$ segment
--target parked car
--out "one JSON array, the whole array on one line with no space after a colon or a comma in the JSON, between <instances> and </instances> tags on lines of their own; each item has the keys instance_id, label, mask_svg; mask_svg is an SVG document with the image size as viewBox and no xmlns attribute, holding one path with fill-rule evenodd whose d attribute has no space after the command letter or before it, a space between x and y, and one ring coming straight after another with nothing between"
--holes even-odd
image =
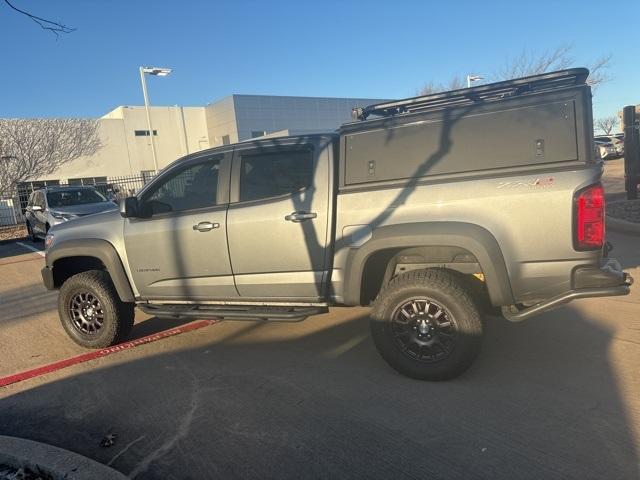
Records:
<instances>
[{"instance_id":1,"label":"parked car","mask_svg":"<svg viewBox=\"0 0 640 480\"><path fill-rule=\"evenodd\" d=\"M107 198L92 186L53 186L36 190L30 195L25 213L27 230L32 241L37 241L39 237L44 237L51 227L76 218L117 208L117 204Z\"/></svg>"},{"instance_id":2,"label":"parked car","mask_svg":"<svg viewBox=\"0 0 640 480\"><path fill-rule=\"evenodd\" d=\"M615 151L615 156L618 158L624 156L624 136L620 137L619 135L600 135L595 137L594 136L594 141L599 142L603 144L611 144Z\"/></svg>"},{"instance_id":3,"label":"parked car","mask_svg":"<svg viewBox=\"0 0 640 480\"><path fill-rule=\"evenodd\" d=\"M355 109L353 122L343 124L337 133L261 139L197 152L175 161L135 195L120 202L120 212L107 212L52 227L46 239L46 264L41 273L47 289L60 289L58 300L61 323L72 340L85 347L100 348L125 340L133 324L135 306L156 317L209 318L296 321L327 311L329 306L371 305L371 330L374 343L383 358L396 370L415 379L442 380L458 376L472 364L479 351L483 334L482 313L498 311L508 320L518 322L575 299L628 294L632 279L609 254L605 239L605 200L601 179L603 163L592 154L591 89L586 83L588 69L573 69Z\"/></svg>"},{"instance_id":4,"label":"parked car","mask_svg":"<svg viewBox=\"0 0 640 480\"><path fill-rule=\"evenodd\" d=\"M618 158L618 153L615 147L611 142L603 140L594 139L594 142L597 154L601 159L606 160L616 158Z\"/></svg>"}]
</instances>

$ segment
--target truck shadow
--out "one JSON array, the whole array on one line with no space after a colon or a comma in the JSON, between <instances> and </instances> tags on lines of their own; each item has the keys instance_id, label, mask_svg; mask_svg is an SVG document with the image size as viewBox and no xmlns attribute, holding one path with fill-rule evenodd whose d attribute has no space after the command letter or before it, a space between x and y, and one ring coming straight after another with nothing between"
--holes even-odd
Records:
<instances>
[{"instance_id":1,"label":"truck shadow","mask_svg":"<svg viewBox=\"0 0 640 480\"><path fill-rule=\"evenodd\" d=\"M124 361L124 353L117 365L90 370L20 392L13 386L0 401L1 433L48 442L111 465L134 478L382 478L638 478L638 460L629 410L632 390L620 386L615 378L624 378L609 359L613 333L572 308L564 308L519 325L493 319L486 321L487 339L478 362L464 376L450 382L432 383L413 381L396 374L378 356L368 333L366 310L360 310L347 319L348 311L338 309L300 324L222 323L191 338L196 347L180 350L177 339L167 340L156 355ZM100 440L110 431L119 434L115 449L99 448Z\"/></svg>"}]
</instances>

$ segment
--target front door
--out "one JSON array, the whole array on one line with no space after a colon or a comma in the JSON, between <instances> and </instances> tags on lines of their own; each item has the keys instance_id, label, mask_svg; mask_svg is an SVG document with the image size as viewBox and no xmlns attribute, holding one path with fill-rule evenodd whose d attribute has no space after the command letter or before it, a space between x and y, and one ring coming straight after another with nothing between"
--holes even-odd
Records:
<instances>
[{"instance_id":1,"label":"front door","mask_svg":"<svg viewBox=\"0 0 640 480\"><path fill-rule=\"evenodd\" d=\"M133 278L140 294L144 299L155 300L194 301L224 299L238 296L234 283L229 258L226 231L226 222L230 165L232 152L200 156L178 164L162 174L139 197L140 218L130 218L125 221L124 234L127 254Z\"/></svg>"},{"instance_id":2,"label":"front door","mask_svg":"<svg viewBox=\"0 0 640 480\"><path fill-rule=\"evenodd\" d=\"M328 220L331 170L329 149L319 136L315 141L304 142L299 139L273 139L235 148L230 203L227 223L231 260L238 292L245 300L318 301L324 298L327 273L327 256Z\"/></svg>"},{"instance_id":3,"label":"front door","mask_svg":"<svg viewBox=\"0 0 640 480\"><path fill-rule=\"evenodd\" d=\"M41 210L33 211L32 212L34 219L34 223L31 225L35 233L44 235L46 232L47 214L48 216L47 207L47 203L45 198L45 194L42 190L38 192L36 192L34 201L33 206L39 206Z\"/></svg>"}]
</instances>

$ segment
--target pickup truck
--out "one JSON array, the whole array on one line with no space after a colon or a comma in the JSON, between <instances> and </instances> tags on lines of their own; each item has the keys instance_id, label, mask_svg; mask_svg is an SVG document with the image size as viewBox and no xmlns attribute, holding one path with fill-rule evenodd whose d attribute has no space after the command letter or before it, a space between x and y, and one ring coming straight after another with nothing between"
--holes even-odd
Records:
<instances>
[{"instance_id":1,"label":"pickup truck","mask_svg":"<svg viewBox=\"0 0 640 480\"><path fill-rule=\"evenodd\" d=\"M101 348L124 340L133 325L135 307L158 317L207 318L295 321L326 312L329 306L371 306L371 333L380 355L396 370L415 379L448 380L466 371L478 354L483 333L482 315L498 311L509 321L520 321L577 298L628 294L632 279L608 253L604 224L605 200L601 184L602 164L594 155L591 97L587 69L572 69L355 109L353 120L332 133L255 140L193 153L171 164L133 197L122 199L119 211L96 214L52 227L46 238L46 265L41 274L47 289L59 289L59 315L64 329L75 342L86 347Z\"/></svg>"}]
</instances>

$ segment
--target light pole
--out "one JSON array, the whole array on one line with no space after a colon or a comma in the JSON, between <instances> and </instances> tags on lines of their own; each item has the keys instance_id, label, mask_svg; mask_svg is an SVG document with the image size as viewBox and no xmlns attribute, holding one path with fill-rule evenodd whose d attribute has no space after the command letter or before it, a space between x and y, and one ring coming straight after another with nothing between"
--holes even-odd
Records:
<instances>
[{"instance_id":1,"label":"light pole","mask_svg":"<svg viewBox=\"0 0 640 480\"><path fill-rule=\"evenodd\" d=\"M173 70L169 68L153 67L146 67L143 66L139 67L145 106L149 134L151 142L151 148L155 172L157 173L158 169L157 159L155 147L154 137L151 120L145 74L164 77L169 75Z\"/></svg>"},{"instance_id":2,"label":"light pole","mask_svg":"<svg viewBox=\"0 0 640 480\"><path fill-rule=\"evenodd\" d=\"M470 88L472 82L475 82L483 79L483 77L476 75L467 75L467 88Z\"/></svg>"}]
</instances>

